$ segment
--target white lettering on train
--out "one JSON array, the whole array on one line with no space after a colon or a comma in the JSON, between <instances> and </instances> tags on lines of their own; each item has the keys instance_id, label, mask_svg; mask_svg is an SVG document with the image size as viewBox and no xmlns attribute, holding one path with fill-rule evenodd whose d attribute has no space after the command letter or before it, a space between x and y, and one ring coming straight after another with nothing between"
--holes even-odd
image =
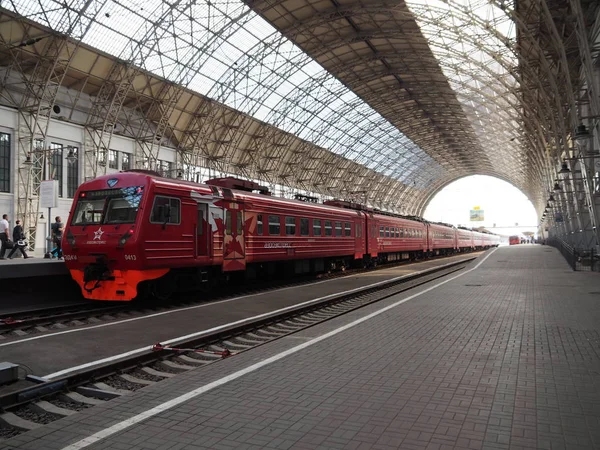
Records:
<instances>
[{"instance_id":1,"label":"white lettering on train","mask_svg":"<svg viewBox=\"0 0 600 450\"><path fill-rule=\"evenodd\" d=\"M269 243L264 244L264 248L287 248L291 247L291 243L286 243L273 242Z\"/></svg>"}]
</instances>

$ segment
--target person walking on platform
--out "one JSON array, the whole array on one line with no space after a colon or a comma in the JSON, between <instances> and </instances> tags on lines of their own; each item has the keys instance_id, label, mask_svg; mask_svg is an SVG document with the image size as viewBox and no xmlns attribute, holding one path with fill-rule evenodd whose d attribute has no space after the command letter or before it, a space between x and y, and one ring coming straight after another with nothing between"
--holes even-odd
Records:
<instances>
[{"instance_id":1,"label":"person walking on platform","mask_svg":"<svg viewBox=\"0 0 600 450\"><path fill-rule=\"evenodd\" d=\"M62 253L62 248L61 243L63 231L64 227L62 222L60 216L56 216L54 225L52 223L52 235L53 241L56 245L58 259L62 259L63 254Z\"/></svg>"},{"instance_id":2,"label":"person walking on platform","mask_svg":"<svg viewBox=\"0 0 600 450\"><path fill-rule=\"evenodd\" d=\"M20 223L20 220L16 220L16 224L13 230L13 247L11 251L8 256L8 259L12 259L17 250L20 251L24 259L30 258L25 251L26 245L25 236L23 230L23 228Z\"/></svg>"},{"instance_id":3,"label":"person walking on platform","mask_svg":"<svg viewBox=\"0 0 600 450\"><path fill-rule=\"evenodd\" d=\"M9 240L9 229L8 216L9 215L5 214L2 216L2 220L0 220L0 243L1 247L0 254L0 260L7 259L4 257L7 248L7 244Z\"/></svg>"}]
</instances>

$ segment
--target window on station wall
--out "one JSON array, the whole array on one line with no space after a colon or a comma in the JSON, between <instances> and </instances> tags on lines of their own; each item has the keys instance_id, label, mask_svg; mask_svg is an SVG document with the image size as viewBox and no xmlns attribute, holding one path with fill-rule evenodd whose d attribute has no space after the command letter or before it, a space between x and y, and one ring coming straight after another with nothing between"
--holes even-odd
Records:
<instances>
[{"instance_id":1,"label":"window on station wall","mask_svg":"<svg viewBox=\"0 0 600 450\"><path fill-rule=\"evenodd\" d=\"M49 171L49 179L56 180L58 183L58 193L59 197L63 197L63 174L64 152L64 148L63 144L52 142L50 145L50 149L51 149L48 167Z\"/></svg>"},{"instance_id":2,"label":"window on station wall","mask_svg":"<svg viewBox=\"0 0 600 450\"><path fill-rule=\"evenodd\" d=\"M131 170L131 155L127 153L121 153L121 170L125 171L127 170Z\"/></svg>"},{"instance_id":3,"label":"window on station wall","mask_svg":"<svg viewBox=\"0 0 600 450\"><path fill-rule=\"evenodd\" d=\"M11 135L7 133L0 133L0 192L10 192L10 178L11 172L10 168L11 158Z\"/></svg>"},{"instance_id":4,"label":"window on station wall","mask_svg":"<svg viewBox=\"0 0 600 450\"><path fill-rule=\"evenodd\" d=\"M33 165L31 175L32 173L33 193L35 195L39 195L40 185L42 180L46 179L46 167L44 164L44 143L43 139L38 138L34 140L34 151L31 156L32 157Z\"/></svg>"},{"instance_id":5,"label":"window on station wall","mask_svg":"<svg viewBox=\"0 0 600 450\"><path fill-rule=\"evenodd\" d=\"M172 172L172 162L160 160L157 161L158 168L158 172L161 176L166 177L170 177Z\"/></svg>"},{"instance_id":6,"label":"window on station wall","mask_svg":"<svg viewBox=\"0 0 600 450\"><path fill-rule=\"evenodd\" d=\"M118 156L119 152L115 150L109 150L108 155L108 167L112 169L118 169Z\"/></svg>"},{"instance_id":7,"label":"window on station wall","mask_svg":"<svg viewBox=\"0 0 600 450\"><path fill-rule=\"evenodd\" d=\"M79 185L79 162L78 147L71 147L68 149L73 151L73 155L77 158L73 161L67 161L67 198L74 198L77 189Z\"/></svg>"}]
</instances>

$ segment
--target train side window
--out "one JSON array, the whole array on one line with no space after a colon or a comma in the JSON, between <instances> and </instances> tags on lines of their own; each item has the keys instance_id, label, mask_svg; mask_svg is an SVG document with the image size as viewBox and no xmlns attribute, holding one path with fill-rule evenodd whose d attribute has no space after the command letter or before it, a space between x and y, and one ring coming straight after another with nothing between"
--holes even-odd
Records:
<instances>
[{"instance_id":1,"label":"train side window","mask_svg":"<svg viewBox=\"0 0 600 450\"><path fill-rule=\"evenodd\" d=\"M225 220L226 232L225 230L226 235L231 235L232 233L232 225L231 212L230 210L226 210L225 213Z\"/></svg>"},{"instance_id":2,"label":"train side window","mask_svg":"<svg viewBox=\"0 0 600 450\"><path fill-rule=\"evenodd\" d=\"M389 238L390 236L390 232L389 227L385 227L385 237Z\"/></svg>"},{"instance_id":3,"label":"train side window","mask_svg":"<svg viewBox=\"0 0 600 450\"><path fill-rule=\"evenodd\" d=\"M263 234L263 216L264 215L260 214L258 215L257 216L257 235L262 236Z\"/></svg>"},{"instance_id":4,"label":"train side window","mask_svg":"<svg viewBox=\"0 0 600 450\"><path fill-rule=\"evenodd\" d=\"M380 226L380 237L385 237L385 230L383 226Z\"/></svg>"},{"instance_id":5,"label":"train side window","mask_svg":"<svg viewBox=\"0 0 600 450\"><path fill-rule=\"evenodd\" d=\"M204 215L204 210L200 207L197 212L197 235L199 236L203 235L204 229L203 225L205 220Z\"/></svg>"},{"instance_id":6,"label":"train side window","mask_svg":"<svg viewBox=\"0 0 600 450\"><path fill-rule=\"evenodd\" d=\"M347 222L346 221L344 225L345 235L346 237L350 237L352 233L351 232L351 223Z\"/></svg>"},{"instance_id":7,"label":"train side window","mask_svg":"<svg viewBox=\"0 0 600 450\"><path fill-rule=\"evenodd\" d=\"M332 236L332 222L327 220L325 222L325 236Z\"/></svg>"},{"instance_id":8,"label":"train side window","mask_svg":"<svg viewBox=\"0 0 600 450\"><path fill-rule=\"evenodd\" d=\"M307 218L300 218L300 235L303 236L308 236L309 234L309 219Z\"/></svg>"},{"instance_id":9,"label":"train side window","mask_svg":"<svg viewBox=\"0 0 600 450\"><path fill-rule=\"evenodd\" d=\"M286 216L285 221L286 235L295 235L296 233L296 217Z\"/></svg>"},{"instance_id":10,"label":"train side window","mask_svg":"<svg viewBox=\"0 0 600 450\"><path fill-rule=\"evenodd\" d=\"M153 223L178 225L180 223L180 200L176 198L157 196L155 198L150 222Z\"/></svg>"},{"instance_id":11,"label":"train side window","mask_svg":"<svg viewBox=\"0 0 600 450\"><path fill-rule=\"evenodd\" d=\"M335 235L338 236L342 236L342 223L340 222L335 222Z\"/></svg>"},{"instance_id":12,"label":"train side window","mask_svg":"<svg viewBox=\"0 0 600 450\"><path fill-rule=\"evenodd\" d=\"M313 222L313 236L320 236L322 235L321 228L321 220L319 219L314 219Z\"/></svg>"},{"instance_id":13,"label":"train side window","mask_svg":"<svg viewBox=\"0 0 600 450\"><path fill-rule=\"evenodd\" d=\"M400 232L399 228L396 228L395 233L395 237L398 238L400 237Z\"/></svg>"},{"instance_id":14,"label":"train side window","mask_svg":"<svg viewBox=\"0 0 600 450\"><path fill-rule=\"evenodd\" d=\"M268 216L269 224L269 234L272 235L280 235L281 229L280 216L276 215L270 215Z\"/></svg>"}]
</instances>

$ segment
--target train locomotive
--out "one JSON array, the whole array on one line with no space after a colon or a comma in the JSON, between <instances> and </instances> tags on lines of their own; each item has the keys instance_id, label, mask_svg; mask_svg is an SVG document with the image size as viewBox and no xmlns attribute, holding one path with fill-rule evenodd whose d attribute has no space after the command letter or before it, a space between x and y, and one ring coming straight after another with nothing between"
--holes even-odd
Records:
<instances>
[{"instance_id":1,"label":"train locomotive","mask_svg":"<svg viewBox=\"0 0 600 450\"><path fill-rule=\"evenodd\" d=\"M489 248L500 243L498 236L378 211L345 201L333 200L319 204L311 197L295 200L273 197L266 189L255 183L229 177L210 180L203 184L165 178L151 171L134 170L100 177L79 185L63 237L63 248L65 263L73 278L80 286L84 297L91 300L128 301L147 295L165 300L177 291L207 289L224 280L249 279L289 274L315 273L355 266L374 266L380 263Z\"/></svg>"}]
</instances>

